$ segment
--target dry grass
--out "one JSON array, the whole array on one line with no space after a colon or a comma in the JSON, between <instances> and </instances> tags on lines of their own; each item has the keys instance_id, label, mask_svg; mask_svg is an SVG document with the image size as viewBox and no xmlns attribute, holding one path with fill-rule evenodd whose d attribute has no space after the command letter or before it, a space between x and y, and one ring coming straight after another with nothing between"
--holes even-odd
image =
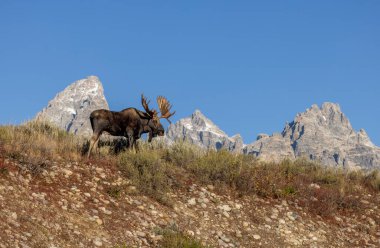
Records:
<instances>
[{"instance_id":1,"label":"dry grass","mask_svg":"<svg viewBox=\"0 0 380 248\"><path fill-rule=\"evenodd\" d=\"M15 159L22 163L24 167L20 169L27 169L36 174L49 165L51 161L56 160L79 161L81 158L80 151L82 144L78 138L46 123L30 122L19 126L0 126L0 145L2 148L5 156Z\"/></svg>"},{"instance_id":2,"label":"dry grass","mask_svg":"<svg viewBox=\"0 0 380 248\"><path fill-rule=\"evenodd\" d=\"M140 152L126 151L118 156L118 166L123 173L123 175L131 179L141 193L145 194L165 204L170 204L165 194L169 191L170 183L171 169L170 165L161 159L159 153L152 150L144 149L140 149Z\"/></svg>"},{"instance_id":3,"label":"dry grass","mask_svg":"<svg viewBox=\"0 0 380 248\"><path fill-rule=\"evenodd\" d=\"M361 178L361 179L363 183L366 187L371 188L375 191L380 191L380 172L379 170L375 170L368 174L364 175L362 174L364 173L359 172L357 173L360 173L359 178Z\"/></svg>"},{"instance_id":4,"label":"dry grass","mask_svg":"<svg viewBox=\"0 0 380 248\"><path fill-rule=\"evenodd\" d=\"M369 174L362 172L350 172L342 169L322 166L307 160L299 159L294 161L286 160L279 163L271 163L261 162L252 157L241 155L235 155L224 151L218 152L210 151L206 155L201 157L194 163L189 164L187 168L199 178L205 184L212 183L220 189L224 187L233 188L241 195L246 195L253 194L268 198L276 198L289 199L296 202L311 212L323 216L333 216L336 211L355 211L360 210L360 199L365 195L379 192L379 172L375 171Z\"/></svg>"},{"instance_id":5,"label":"dry grass","mask_svg":"<svg viewBox=\"0 0 380 248\"><path fill-rule=\"evenodd\" d=\"M118 154L113 154L114 147L105 144L100 150L100 155L95 154L90 161L96 164L106 163L114 165L122 172L124 176L130 179L141 193L151 197L165 204L170 205L170 200L166 194L177 187L183 187L187 185L189 180L202 184L214 184L218 190L226 190L234 192L241 196L246 195L256 195L268 198L288 199L298 203L310 212L323 216L333 216L336 211L360 211L360 201L364 195L380 193L380 174L378 170L370 173L362 171L352 172L330 167L325 167L307 160L300 159L295 161L285 160L280 163L271 163L261 162L251 156L233 154L226 151L206 151L185 143L177 143L168 148L161 145L153 145L141 144L139 152L123 151ZM19 126L0 126L0 173L5 173L2 159L6 157L20 161L24 168L36 173L48 167L52 161L87 161L83 154L83 141L77 137L43 123L32 122ZM123 192L122 188L111 188L108 193L116 198Z\"/></svg>"}]
</instances>

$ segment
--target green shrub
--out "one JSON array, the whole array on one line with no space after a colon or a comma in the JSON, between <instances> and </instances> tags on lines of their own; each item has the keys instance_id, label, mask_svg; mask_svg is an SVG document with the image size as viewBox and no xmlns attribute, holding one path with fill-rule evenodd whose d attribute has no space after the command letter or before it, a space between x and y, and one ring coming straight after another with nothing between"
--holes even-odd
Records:
<instances>
[{"instance_id":1,"label":"green shrub","mask_svg":"<svg viewBox=\"0 0 380 248\"><path fill-rule=\"evenodd\" d=\"M168 230L166 230L162 232L163 238L160 243L160 247L165 248L207 248L204 246L197 240L188 236L187 236L180 232L176 232Z\"/></svg>"},{"instance_id":2,"label":"green shrub","mask_svg":"<svg viewBox=\"0 0 380 248\"><path fill-rule=\"evenodd\" d=\"M164 148L164 152L163 157L166 161L171 163L177 166L185 168L187 166L192 163L205 153L204 151L197 147L184 142L178 142L169 148Z\"/></svg>"},{"instance_id":3,"label":"green shrub","mask_svg":"<svg viewBox=\"0 0 380 248\"><path fill-rule=\"evenodd\" d=\"M158 152L151 151L146 149L142 149L136 153L132 151L127 151L123 153L119 156L119 160L118 164L119 168L123 173L126 177L130 178L139 191L163 203L168 203L167 200L166 194L169 190L170 186L170 174L169 167L160 157Z\"/></svg>"},{"instance_id":4,"label":"green shrub","mask_svg":"<svg viewBox=\"0 0 380 248\"><path fill-rule=\"evenodd\" d=\"M223 150L221 151L209 151L202 156L201 156L193 162L188 164L186 168L196 175L198 179L205 183L212 183L221 185L224 184L236 188L240 183L242 172L247 171L247 166L250 166L251 159L247 156L233 154L227 151Z\"/></svg>"},{"instance_id":5,"label":"green shrub","mask_svg":"<svg viewBox=\"0 0 380 248\"><path fill-rule=\"evenodd\" d=\"M296 194L296 190L293 186L289 185L290 186L286 186L282 191L283 195L286 196L292 195Z\"/></svg>"},{"instance_id":6,"label":"green shrub","mask_svg":"<svg viewBox=\"0 0 380 248\"><path fill-rule=\"evenodd\" d=\"M120 197L123 190L122 187L118 186L110 186L106 188L106 192L109 196L114 198L118 198Z\"/></svg>"}]
</instances>

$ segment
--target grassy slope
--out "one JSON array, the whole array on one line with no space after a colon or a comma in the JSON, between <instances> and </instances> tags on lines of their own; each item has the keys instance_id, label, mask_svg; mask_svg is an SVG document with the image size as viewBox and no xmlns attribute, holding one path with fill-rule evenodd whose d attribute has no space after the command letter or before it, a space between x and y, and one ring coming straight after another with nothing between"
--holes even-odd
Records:
<instances>
[{"instance_id":1,"label":"grassy slope","mask_svg":"<svg viewBox=\"0 0 380 248\"><path fill-rule=\"evenodd\" d=\"M360 171L350 172L335 168L329 168L304 160L291 161L286 159L280 163L271 163L263 162L249 156L232 154L225 151L205 151L184 143L178 143L168 149L159 145L151 146L143 144L138 153L126 151L116 154L112 154L113 147L103 146L100 150L100 154L93 157L90 162L100 166L105 164L114 166L123 177L131 181L140 194L147 196L168 207L173 207L171 192L183 190L188 184L213 185L221 195L227 192L237 198L251 196L258 196L264 199L282 199L295 202L311 215L319 216L327 220L334 219L335 214L344 215L359 214L368 200L378 203L380 187L380 171L365 173ZM55 162L63 161L67 162L84 163L89 162L83 155L86 149L86 143L82 140L48 125L39 123L29 123L22 126L4 126L0 127L0 175L8 174L8 168L1 159L9 159L18 161L17 165L19 170L30 174L34 177L40 177ZM201 247L200 243L187 237L178 232L164 232L164 239L161 244L165 247L177 247L174 245L183 242L187 244L183 247ZM110 196L117 198L120 193L124 191L123 186L111 186L106 190Z\"/></svg>"}]
</instances>

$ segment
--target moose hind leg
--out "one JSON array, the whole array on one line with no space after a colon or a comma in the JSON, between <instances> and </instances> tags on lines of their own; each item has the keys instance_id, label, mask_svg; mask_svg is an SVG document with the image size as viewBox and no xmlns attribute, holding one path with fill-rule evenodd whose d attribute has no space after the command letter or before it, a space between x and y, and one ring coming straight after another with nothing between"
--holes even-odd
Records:
<instances>
[{"instance_id":1,"label":"moose hind leg","mask_svg":"<svg viewBox=\"0 0 380 248\"><path fill-rule=\"evenodd\" d=\"M95 151L98 155L99 153L99 146L98 145L100 138L99 138L95 141L94 145Z\"/></svg>"},{"instance_id":2,"label":"moose hind leg","mask_svg":"<svg viewBox=\"0 0 380 248\"><path fill-rule=\"evenodd\" d=\"M96 134L94 133L90 140L89 150L88 151L87 158L89 158L92 150L95 144L97 144L98 141L100 136L100 133L96 133Z\"/></svg>"}]
</instances>

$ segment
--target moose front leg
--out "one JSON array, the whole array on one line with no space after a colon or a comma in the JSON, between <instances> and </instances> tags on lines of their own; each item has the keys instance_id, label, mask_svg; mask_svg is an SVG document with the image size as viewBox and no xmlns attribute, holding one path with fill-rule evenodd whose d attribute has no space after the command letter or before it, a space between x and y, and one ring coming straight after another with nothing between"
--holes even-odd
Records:
<instances>
[{"instance_id":1,"label":"moose front leg","mask_svg":"<svg viewBox=\"0 0 380 248\"><path fill-rule=\"evenodd\" d=\"M153 132L151 129L149 131L148 140L149 144L152 140L153 136Z\"/></svg>"},{"instance_id":2,"label":"moose front leg","mask_svg":"<svg viewBox=\"0 0 380 248\"><path fill-rule=\"evenodd\" d=\"M131 149L133 149L135 141L134 137L134 133L133 129L127 128L125 135L126 139L127 137L128 143L128 147Z\"/></svg>"},{"instance_id":3,"label":"moose front leg","mask_svg":"<svg viewBox=\"0 0 380 248\"><path fill-rule=\"evenodd\" d=\"M139 147L138 144L137 139L134 139L134 145L133 143L135 150L135 151L139 151Z\"/></svg>"}]
</instances>

